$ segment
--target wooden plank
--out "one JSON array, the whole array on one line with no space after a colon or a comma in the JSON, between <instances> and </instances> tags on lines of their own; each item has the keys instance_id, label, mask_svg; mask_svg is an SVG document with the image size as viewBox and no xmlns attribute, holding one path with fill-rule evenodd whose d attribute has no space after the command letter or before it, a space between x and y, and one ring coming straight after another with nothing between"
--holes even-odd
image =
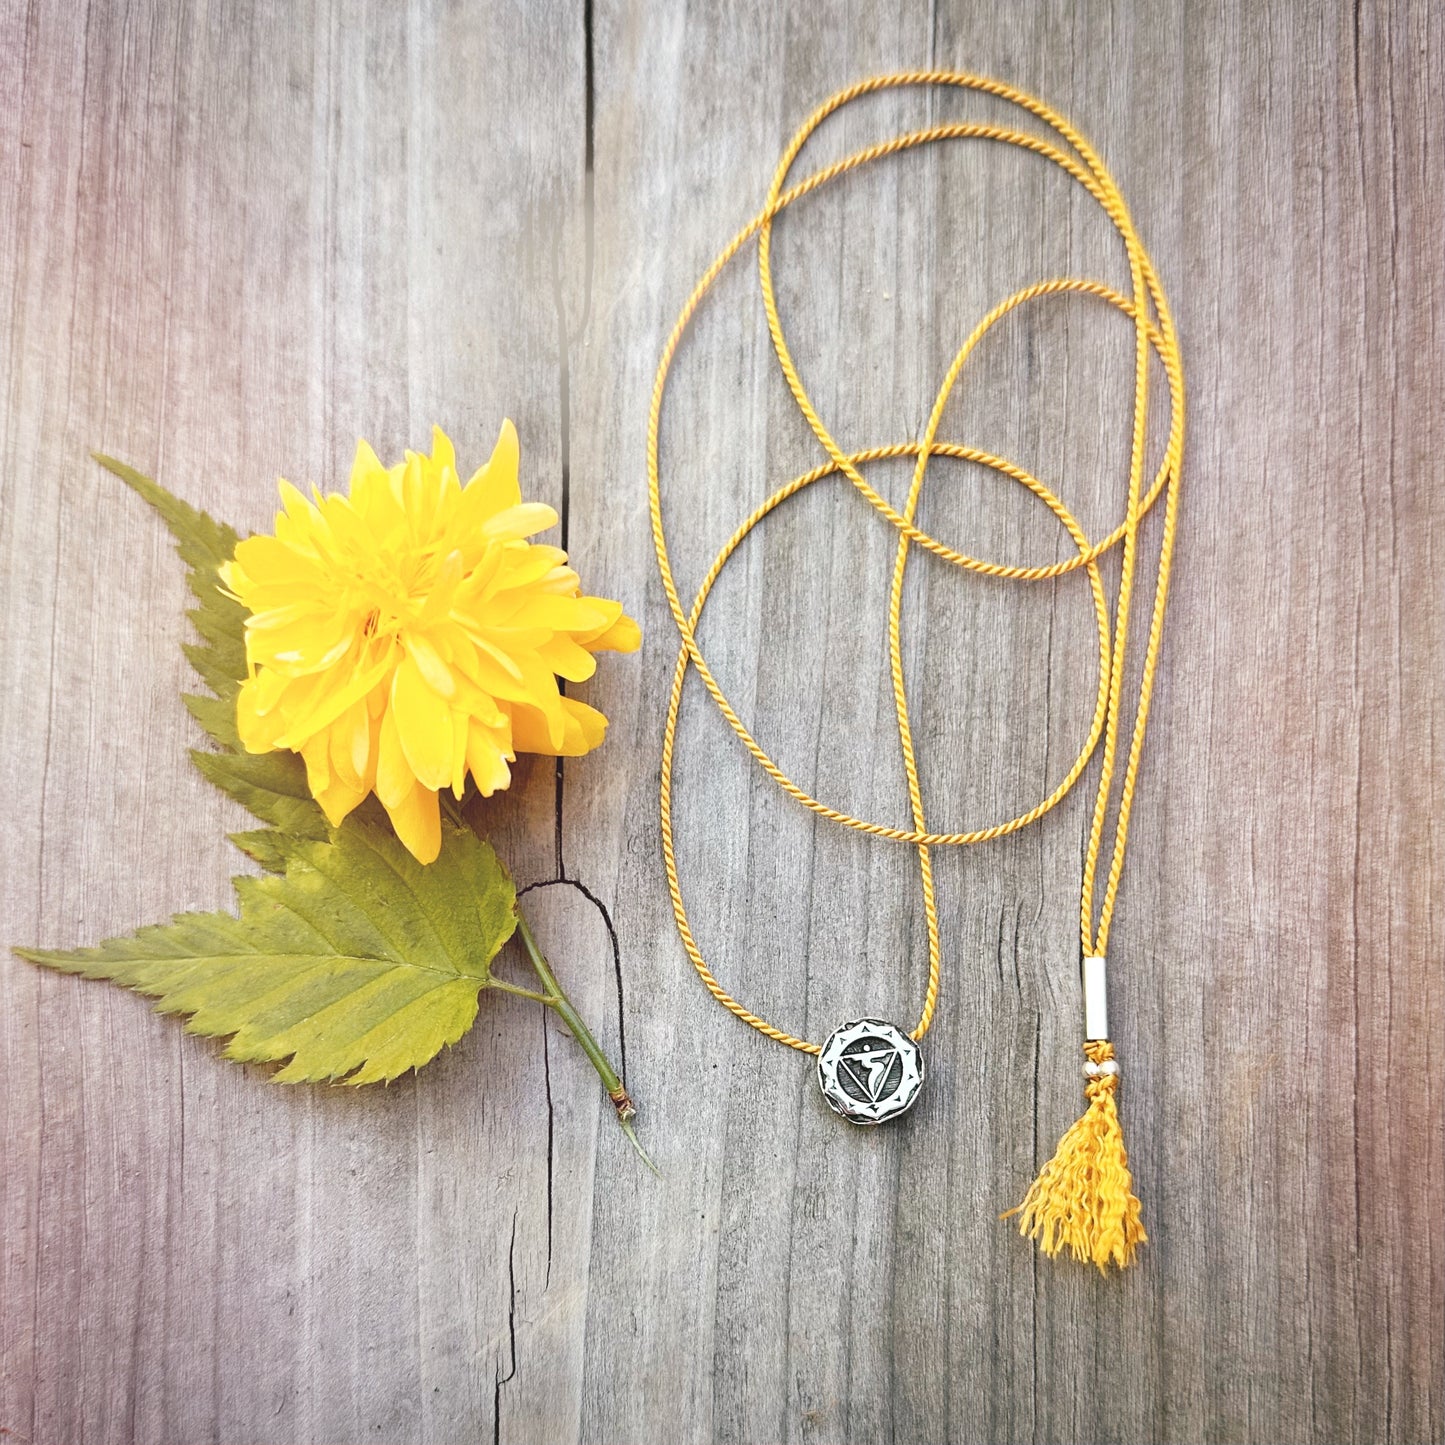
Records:
<instances>
[{"instance_id":1,"label":"wooden plank","mask_svg":"<svg viewBox=\"0 0 1445 1445\"><path fill-rule=\"evenodd\" d=\"M176 699L185 683L182 572L154 518L86 458L98 444L154 472L181 494L245 525L267 520L277 474L339 485L359 433L393 456L445 421L464 455L483 457L508 409L526 437L529 491L560 501L557 275L575 273L565 221L582 195L583 36L579 19L560 6L517 15L275 5L250 17L162 5L145 14L44 9L9 22L5 152L17 199L4 273L13 289L6 378L5 660L26 683L5 713L4 765L16 816L6 838L5 937L68 945L229 897L224 831L242 817L192 773L184 751L195 735ZM515 1408L556 1439L576 1433L575 1344L519 1370L514 1323L586 1277L587 1209L551 1210L553 1172L589 1191L597 1097L561 1058L551 1081L577 1104L552 1127L540 1019L524 1005L499 1007L422 1079L371 1092L278 1089L152 1015L142 1000L10 964L6 968L5 1361L0 1423L21 1439L453 1439L492 1429L494 1412ZM552 873L554 780L550 766L532 768L494 818L499 843L522 878Z\"/></svg>"},{"instance_id":2,"label":"wooden plank","mask_svg":"<svg viewBox=\"0 0 1445 1445\"><path fill-rule=\"evenodd\" d=\"M1427 736L1438 680L1393 665L1402 645L1438 657L1438 590L1424 585L1436 507L1414 481L1438 423L1438 380L1392 367L1439 341L1438 186L1425 184L1440 129L1427 97L1440 43L1419 9L1395 14L1238 6L1216 17L1115 8L1106 21L1066 6L977 11L942 5L933 23L876 6L856 29L746 12L660 28L617 6L599 19L597 293L620 298L590 348L609 360L586 411L603 422L591 470L640 474L650 353L619 375L632 336L660 336L710 255L759 202L767 163L811 105L844 79L936 58L1019 82L1074 116L1116 170L1175 301L1193 391L1188 494L1166 662L1115 940L1128 1122L1154 1243L1136 1274L1121 1283L1036 1263L997 1222L1077 1108L1074 920L1084 796L1026 835L939 861L950 979L929 1049L931 1084L909 1125L885 1137L840 1132L813 1095L804 1063L708 1007L679 956L656 862L653 777L643 777L620 809L602 757L577 769L601 801L572 819L589 869L616 878L617 928L647 998L627 1011L636 1091L688 1142L659 1199L615 1198L594 1250L585 1435L629 1439L674 1400L694 1439L1427 1439L1439 1431L1440 1094L1423 1076L1441 1005L1430 945L1431 846L1401 762L1439 794ZM778 228L782 303L805 379L840 438L857 446L915 436L950 352L977 317L1018 283L1071 269L1121 279L1107 229L1027 159L973 146L858 177ZM815 1035L855 1009L911 1010L921 988L921 925L910 858L815 826L754 771L703 699L685 709L679 770L681 866L703 945L726 984L779 1024ZM880 646L889 538L837 490L789 504L725 579L707 635L722 684L787 769L831 802L892 821L905 815ZM964 826L1040 797L1086 722L1090 683L1088 607L1076 585L1005 594L917 565L908 657L919 685L924 778L932 816ZM664 419L669 514L686 581L766 490L818 458L776 376L746 264L707 305L683 353ZM950 412L950 431L1057 478L1092 530L1118 513L1129 360L1119 329L1081 304L1057 303L992 340ZM978 478L946 472L924 504L938 533L1011 560L1054 556L1049 527ZM642 519L609 488L573 520L619 579L648 571ZM995 114L939 100L932 107L881 102L819 139L822 160L930 112ZM667 677L661 659L641 676L636 751L657 735ZM635 716L626 673L604 682L618 733ZM618 1321L633 1321L625 1383L612 1367ZM648 635L671 633L653 586Z\"/></svg>"},{"instance_id":3,"label":"wooden plank","mask_svg":"<svg viewBox=\"0 0 1445 1445\"><path fill-rule=\"evenodd\" d=\"M382 1091L278 1090L117 990L1 966L0 1427L33 1442L89 1440L1438 1440L1445 1429L1438 875L1442 389L1442 29L1427 5L911 7L881 2L823 20L807 5L670 8L597 0L585 8L270 6L250 18L160 5L87 17L47 6L0 17L0 163L15 219L0 231L3 413L0 775L12 805L0 871L4 938L65 946L228 896L222 832L241 816L188 769L181 571L154 519L84 458L101 444L237 523L263 524L275 474L339 483L360 432L386 452L423 442L434 418L477 455L508 411L522 429L527 491L557 504L583 577L644 619L645 654L606 665L586 694L613 719L607 747L562 769L530 764L486 820L524 883L542 941L628 1074L663 1181L638 1169L566 1037L508 999L422 1075ZM693 279L762 197L771 160L816 101L855 76L923 64L956 65L1019 83L1074 118L1118 177L1176 308L1191 388L1187 488L1167 646L1112 949L1127 1128L1152 1244L1122 1280L1040 1261L998 1220L1078 1108L1075 914L1088 786L1024 835L937 858L947 971L923 1101L905 1126L846 1131L814 1095L808 1061L749 1032L707 999L677 943L657 851L656 756L674 643L652 564L643 488L645 405L659 345ZM779 302L808 387L843 441L858 446L916 436L954 346L1015 285L1068 270L1126 280L1109 227L1037 159L970 142L883 164L812 200L777 227ZM681 867L704 950L749 1005L814 1037L860 1009L909 1016L922 992L922 925L910 852L815 824L756 772L697 690L685 706L678 774ZM845 488L825 482L772 518L726 575L704 638L725 688L787 768L831 802L889 821L905 817L881 631L891 537ZM1029 805L1068 764L1092 702L1092 626L1078 577L1025 589L962 579L926 558L909 574L907 657L929 817L962 824ZM988 340L944 427L1038 471L1100 532L1120 507L1130 355L1124 326L1085 302L1045 302ZM698 318L664 415L668 513L686 585L751 505L819 454L780 383L745 255ZM1010 561L1064 556L1056 525L996 482L951 465L929 484L923 525ZM835 121L803 158L810 166L929 116L1007 112L946 96L877 97Z\"/></svg>"}]
</instances>

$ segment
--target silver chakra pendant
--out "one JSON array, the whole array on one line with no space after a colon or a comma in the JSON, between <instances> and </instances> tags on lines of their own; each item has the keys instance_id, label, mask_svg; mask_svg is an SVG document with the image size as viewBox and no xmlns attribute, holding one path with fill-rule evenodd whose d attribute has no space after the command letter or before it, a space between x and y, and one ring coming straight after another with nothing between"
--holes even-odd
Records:
<instances>
[{"instance_id":1,"label":"silver chakra pendant","mask_svg":"<svg viewBox=\"0 0 1445 1445\"><path fill-rule=\"evenodd\" d=\"M860 1125L875 1125L903 1114L915 1103L924 1079L924 1060L917 1043L891 1023L869 1018L844 1023L828 1037L818 1057L818 1082L825 1099L835 1112Z\"/></svg>"}]
</instances>

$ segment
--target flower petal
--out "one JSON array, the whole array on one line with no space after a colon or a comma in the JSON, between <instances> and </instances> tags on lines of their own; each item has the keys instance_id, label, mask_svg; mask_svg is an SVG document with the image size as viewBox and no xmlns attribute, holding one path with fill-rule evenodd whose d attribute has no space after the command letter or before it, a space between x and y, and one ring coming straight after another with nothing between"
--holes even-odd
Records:
<instances>
[{"instance_id":1,"label":"flower petal","mask_svg":"<svg viewBox=\"0 0 1445 1445\"><path fill-rule=\"evenodd\" d=\"M499 435L488 461L472 478L468 484L468 490L473 484L481 483L488 496L495 501L494 511L517 504L521 499L519 483L519 440L515 427L510 419L504 419L499 430Z\"/></svg>"},{"instance_id":2,"label":"flower petal","mask_svg":"<svg viewBox=\"0 0 1445 1445\"><path fill-rule=\"evenodd\" d=\"M306 680L309 686L304 705L292 709L285 735L276 742L279 747L293 747L320 729L328 726L357 700L366 696L384 679L393 667L395 652L394 643L388 642L383 647L375 661L366 666L358 665L347 679L314 675Z\"/></svg>"},{"instance_id":3,"label":"flower petal","mask_svg":"<svg viewBox=\"0 0 1445 1445\"><path fill-rule=\"evenodd\" d=\"M328 739L324 734L310 739L300 751L306 766L308 786L314 797L320 798L330 786L332 781L329 757Z\"/></svg>"},{"instance_id":4,"label":"flower petal","mask_svg":"<svg viewBox=\"0 0 1445 1445\"><path fill-rule=\"evenodd\" d=\"M542 503L521 503L495 514L482 525L481 534L487 541L500 542L520 540L557 525L559 517L552 507Z\"/></svg>"},{"instance_id":5,"label":"flower petal","mask_svg":"<svg viewBox=\"0 0 1445 1445\"><path fill-rule=\"evenodd\" d=\"M367 776L370 759L371 725L364 699L358 699L328 729L331 770L334 778L364 796L371 786Z\"/></svg>"},{"instance_id":6,"label":"flower petal","mask_svg":"<svg viewBox=\"0 0 1445 1445\"><path fill-rule=\"evenodd\" d=\"M451 780L453 740L451 711L444 699L428 685L415 661L409 655L398 667L392 683L390 715L394 718L401 749L416 778L432 790L447 786Z\"/></svg>"},{"instance_id":7,"label":"flower petal","mask_svg":"<svg viewBox=\"0 0 1445 1445\"><path fill-rule=\"evenodd\" d=\"M358 439L349 481L349 492L354 499L363 498L373 488L389 488L389 476L370 444L365 439Z\"/></svg>"},{"instance_id":8,"label":"flower petal","mask_svg":"<svg viewBox=\"0 0 1445 1445\"><path fill-rule=\"evenodd\" d=\"M612 625L594 637L577 639L589 652L608 651L628 653L637 651L641 647L642 637L639 624L623 612Z\"/></svg>"},{"instance_id":9,"label":"flower petal","mask_svg":"<svg viewBox=\"0 0 1445 1445\"><path fill-rule=\"evenodd\" d=\"M503 423L497 443L488 462L474 473L464 489L452 521L450 536L455 545L463 545L469 539L476 539L488 519L520 504L521 496L518 480L519 445L515 429L509 420Z\"/></svg>"},{"instance_id":10,"label":"flower petal","mask_svg":"<svg viewBox=\"0 0 1445 1445\"><path fill-rule=\"evenodd\" d=\"M561 740L557 741L548 718L537 709L524 705L514 705L512 709L513 740L516 750L546 755L570 757L583 755L601 743L608 723L604 714L575 699L564 697L560 699L562 717Z\"/></svg>"},{"instance_id":11,"label":"flower petal","mask_svg":"<svg viewBox=\"0 0 1445 1445\"><path fill-rule=\"evenodd\" d=\"M276 713L258 711L258 701L261 690L260 678L252 677L243 682L237 700L237 726L241 744L250 753L263 753L275 750L278 746L278 740L285 730L285 719Z\"/></svg>"},{"instance_id":12,"label":"flower petal","mask_svg":"<svg viewBox=\"0 0 1445 1445\"><path fill-rule=\"evenodd\" d=\"M434 425L432 431L432 447L431 460L438 469L449 468L454 474L456 471L456 459L452 442L445 432L438 426Z\"/></svg>"},{"instance_id":13,"label":"flower petal","mask_svg":"<svg viewBox=\"0 0 1445 1445\"><path fill-rule=\"evenodd\" d=\"M602 712L576 699L563 697L562 705L566 718L566 745L577 750L566 755L572 756L580 755L600 745L605 737L608 721Z\"/></svg>"},{"instance_id":14,"label":"flower petal","mask_svg":"<svg viewBox=\"0 0 1445 1445\"><path fill-rule=\"evenodd\" d=\"M595 674L597 664L591 653L560 633L537 650L542 661L556 673L569 681L578 682L587 680Z\"/></svg>"},{"instance_id":15,"label":"flower petal","mask_svg":"<svg viewBox=\"0 0 1445 1445\"><path fill-rule=\"evenodd\" d=\"M454 708L452 712L453 740L452 769L450 783L455 798L459 800L463 797L467 768L466 759L469 731L469 720L465 712Z\"/></svg>"},{"instance_id":16,"label":"flower petal","mask_svg":"<svg viewBox=\"0 0 1445 1445\"><path fill-rule=\"evenodd\" d=\"M339 826L350 812L364 800L369 790L353 788L340 778L333 778L331 785L314 796L333 828Z\"/></svg>"},{"instance_id":17,"label":"flower petal","mask_svg":"<svg viewBox=\"0 0 1445 1445\"><path fill-rule=\"evenodd\" d=\"M439 622L449 613L460 583L464 574L465 560L460 550L452 549L446 556L418 620L419 624L423 626Z\"/></svg>"},{"instance_id":18,"label":"flower petal","mask_svg":"<svg viewBox=\"0 0 1445 1445\"><path fill-rule=\"evenodd\" d=\"M400 840L422 865L434 862L440 851L441 837L439 804L436 793L417 782L397 807L387 807L388 814Z\"/></svg>"},{"instance_id":19,"label":"flower petal","mask_svg":"<svg viewBox=\"0 0 1445 1445\"><path fill-rule=\"evenodd\" d=\"M482 796L489 797L495 792L508 787L511 780L510 768L498 740L491 731L474 722L469 729L467 748L467 764Z\"/></svg>"},{"instance_id":20,"label":"flower petal","mask_svg":"<svg viewBox=\"0 0 1445 1445\"><path fill-rule=\"evenodd\" d=\"M389 707L381 719L378 737L376 774L374 786L377 796L388 810L402 805L416 783L416 779L402 751L393 711Z\"/></svg>"},{"instance_id":21,"label":"flower petal","mask_svg":"<svg viewBox=\"0 0 1445 1445\"><path fill-rule=\"evenodd\" d=\"M423 634L409 631L403 639L407 654L419 671L427 687L444 699L451 700L456 692L456 679L434 644Z\"/></svg>"}]
</instances>

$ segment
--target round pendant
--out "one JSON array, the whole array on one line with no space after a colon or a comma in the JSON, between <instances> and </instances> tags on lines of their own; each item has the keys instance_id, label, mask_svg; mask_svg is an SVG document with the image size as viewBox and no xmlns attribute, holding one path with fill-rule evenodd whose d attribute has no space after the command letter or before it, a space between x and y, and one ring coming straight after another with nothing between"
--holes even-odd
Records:
<instances>
[{"instance_id":1,"label":"round pendant","mask_svg":"<svg viewBox=\"0 0 1445 1445\"><path fill-rule=\"evenodd\" d=\"M818 1057L818 1081L825 1100L834 1111L857 1124L876 1125L906 1112L916 1101L924 1079L923 1057L917 1043L890 1022L867 1018L845 1023L829 1036Z\"/></svg>"}]
</instances>

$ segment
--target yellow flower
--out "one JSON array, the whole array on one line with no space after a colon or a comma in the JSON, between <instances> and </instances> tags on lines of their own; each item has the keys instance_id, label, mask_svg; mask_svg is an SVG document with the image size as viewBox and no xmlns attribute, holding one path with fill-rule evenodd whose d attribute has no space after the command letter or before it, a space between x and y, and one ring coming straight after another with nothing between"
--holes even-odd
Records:
<instances>
[{"instance_id":1,"label":"yellow flower","mask_svg":"<svg viewBox=\"0 0 1445 1445\"><path fill-rule=\"evenodd\" d=\"M365 440L358 443L348 495L313 493L310 500L284 480L274 534L244 539L220 572L227 588L251 613L246 623L247 676L238 695L237 718L241 742L253 754L287 748L303 755L311 791L334 826L374 790L407 848L424 864L435 859L440 849L439 790L449 786L460 799L468 772L484 797L509 785L516 752L579 756L601 742L607 721L600 712L559 692L557 678L580 683L595 672L594 652L637 650L641 632L619 602L585 596L563 550L525 540L558 522L551 507L520 500L517 432L507 420L488 463L461 485L450 440L436 428L430 457L407 452L405 462L386 469Z\"/></svg>"}]
</instances>

